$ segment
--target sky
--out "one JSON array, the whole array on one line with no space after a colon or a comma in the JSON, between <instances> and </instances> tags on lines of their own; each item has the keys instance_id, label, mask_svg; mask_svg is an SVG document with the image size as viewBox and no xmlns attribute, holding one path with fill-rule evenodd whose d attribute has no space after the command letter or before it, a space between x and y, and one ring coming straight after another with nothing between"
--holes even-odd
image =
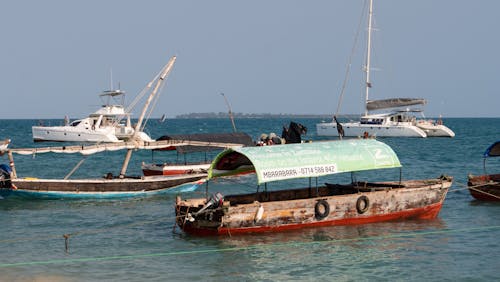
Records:
<instances>
[{"instance_id":1,"label":"sky","mask_svg":"<svg viewBox=\"0 0 500 282\"><path fill-rule=\"evenodd\" d=\"M309 114L332 114L336 112L349 59L352 53L350 73L338 114L355 114L363 112L363 64L366 42L366 29L364 21L356 47L354 43L365 1L353 0L195 1L148 0L144 1L96 0L77 1L55 0L36 0L4 1L0 13L0 96L3 106L0 112L0 119L84 117L98 109L101 104L98 94L113 87L127 92L126 101L130 102L174 55L178 57L152 116L164 115L170 117L186 113L211 112L227 112L227 107L220 93L224 93L235 113ZM382 0L374 2L374 22L371 100L398 97L426 98L425 115L429 117L500 117L500 96L498 88L500 38L498 34L500 1L430 0L413 1ZM137 117L141 109L135 109L132 117Z\"/></svg>"}]
</instances>

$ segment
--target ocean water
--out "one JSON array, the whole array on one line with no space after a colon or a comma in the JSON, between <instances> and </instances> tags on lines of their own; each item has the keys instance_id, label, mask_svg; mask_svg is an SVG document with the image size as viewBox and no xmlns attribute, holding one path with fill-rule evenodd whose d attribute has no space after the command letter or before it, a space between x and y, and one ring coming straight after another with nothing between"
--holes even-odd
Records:
<instances>
[{"instance_id":1,"label":"ocean water","mask_svg":"<svg viewBox=\"0 0 500 282\"><path fill-rule=\"evenodd\" d=\"M484 203L473 200L465 188L467 173L479 174L483 172L482 154L489 145L500 139L500 118L452 118L443 120L456 134L455 138L432 138L424 139L386 138L380 140L390 145L397 153L403 166L402 173L404 179L434 178L444 174L453 176L455 181L445 201L438 218L434 220L412 220L361 225L303 229L298 231L227 237L203 238L187 235L174 226L174 205L176 195L180 193L182 197L197 197L205 194L205 186L193 192L182 193L178 191L150 197L107 200L27 200L10 197L0 201L0 281L289 281L487 281L500 280L500 204ZM64 177L82 157L78 155L41 154L34 156L15 156L18 175L22 177ZM162 123L149 121L147 130L153 138L168 134L232 131L230 121L222 119L172 119ZM74 177L101 176L108 172L118 173L125 152L107 152L87 158ZM37 120L0 120L0 139L11 138L13 147L29 147L49 144L34 144L31 139L31 127ZM290 119L236 119L238 131L248 132L255 140L263 133L281 133L282 126L289 123ZM254 176L247 176L216 181L209 186L211 192L236 193L253 191L256 187ZM151 161L152 152L134 152L128 174L140 174L140 162ZM399 178L399 171L380 171L361 175L372 181ZM320 140L315 134L315 125L320 119L294 119L310 128L305 139ZM500 160L491 159L487 164L488 172L500 172ZM327 182L344 181L350 177L336 175L319 180ZM154 159L177 157L155 153ZM67 250L63 234L69 234ZM8 163L7 157L2 156L0 163ZM52 124L61 123L53 119Z\"/></svg>"}]
</instances>

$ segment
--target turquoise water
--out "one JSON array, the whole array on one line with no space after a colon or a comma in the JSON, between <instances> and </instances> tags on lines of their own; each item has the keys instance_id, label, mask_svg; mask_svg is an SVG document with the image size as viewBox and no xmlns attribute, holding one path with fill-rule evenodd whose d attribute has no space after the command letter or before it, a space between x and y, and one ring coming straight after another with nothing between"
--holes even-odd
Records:
<instances>
[{"instance_id":1,"label":"turquoise water","mask_svg":"<svg viewBox=\"0 0 500 282\"><path fill-rule=\"evenodd\" d=\"M487 146L500 139L500 119L464 119L444 119L457 136L452 139L404 139L392 138L380 139L392 147L400 157L404 179L431 178L444 174L454 176L455 182L446 199L439 217L434 220L390 222L353 226L342 226L306 229L290 232L217 238L202 238L186 235L174 226L174 204L177 191L158 196L116 200L26 200L10 197L0 201L0 281L118 281L170 281L174 280L213 281L255 280L260 281L306 281L317 280L340 281L370 280L441 281L485 281L498 280L500 264L500 204L482 203L473 200L465 188L467 173L479 174L483 172L482 154ZM36 156L15 156L19 176L64 177L82 157L78 155L41 154ZM152 137L168 134L203 132L228 132L232 124L227 120L174 120L159 123L150 120L148 127ZM119 171L124 152L108 152L88 158L74 177L101 176L110 171L115 173ZM0 139L10 138L14 147L32 147L31 130L34 120L0 120ZM263 133L275 132L280 134L282 125L289 123L289 119L236 119L237 129L248 133L256 139ZM248 175L210 183L210 191L220 191L224 194L254 191L255 176ZM151 152L135 152L129 170L129 174L140 174L140 162L151 160ZM399 171L382 171L361 175L372 180L393 179L399 177ZM310 128L306 138L316 140L315 125L319 119L295 119ZM319 180L325 182L346 181L350 176L338 175ZM491 160L487 165L491 172L500 172L500 160ZM182 197L204 196L205 187L192 192L182 192ZM65 249L64 234L70 234L68 253ZM155 160L172 156L155 154ZM2 156L0 163L7 163L7 157Z\"/></svg>"}]
</instances>

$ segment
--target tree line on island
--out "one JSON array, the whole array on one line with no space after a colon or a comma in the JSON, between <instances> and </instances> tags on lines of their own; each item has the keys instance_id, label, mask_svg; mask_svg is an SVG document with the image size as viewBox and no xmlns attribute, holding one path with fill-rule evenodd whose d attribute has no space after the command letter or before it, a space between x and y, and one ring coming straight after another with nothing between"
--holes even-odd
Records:
<instances>
[{"instance_id":1,"label":"tree line on island","mask_svg":"<svg viewBox=\"0 0 500 282\"><path fill-rule=\"evenodd\" d=\"M325 114L287 114L279 113L281 114L263 113L233 113L234 118L331 118L331 115ZM194 119L198 118L202 119L213 118L225 118L223 119L229 118L229 114L226 112L211 112L207 113L191 113L176 115L175 118L182 119Z\"/></svg>"}]
</instances>

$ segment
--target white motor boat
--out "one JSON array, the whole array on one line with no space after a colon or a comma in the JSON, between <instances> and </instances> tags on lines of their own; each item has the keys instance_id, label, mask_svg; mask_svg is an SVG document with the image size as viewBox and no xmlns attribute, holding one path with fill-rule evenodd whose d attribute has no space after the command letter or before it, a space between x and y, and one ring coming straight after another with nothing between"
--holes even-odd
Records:
<instances>
[{"instance_id":1,"label":"white motor boat","mask_svg":"<svg viewBox=\"0 0 500 282\"><path fill-rule=\"evenodd\" d=\"M330 122L323 122L316 125L317 135L322 136L332 136L365 137L369 136L384 137L415 137L422 138L434 136L441 136L452 137L455 135L452 130L440 123L436 123L418 119L410 113L415 112L421 112L421 110L409 109L408 106L421 105L426 105L426 100L419 98L394 98L379 100L369 100L369 91L372 86L370 78L371 38L372 29L373 1L370 0L368 16L368 27L366 63L364 69L366 74L365 81L365 111L358 121L343 123L337 122L336 117ZM375 114L371 112L385 109L392 109L392 112Z\"/></svg>"},{"instance_id":2,"label":"white motor boat","mask_svg":"<svg viewBox=\"0 0 500 282\"><path fill-rule=\"evenodd\" d=\"M33 199L94 199L142 196L158 194L172 188L184 186L183 189L192 189L203 183L207 173L171 176L160 176L152 177L130 176L126 174L133 151L140 150L150 150L173 146L181 146L202 145L211 146L210 142L194 142L179 140L170 140L147 142L142 142L135 137L141 130L142 123L152 102L156 100L177 58L173 56L160 72L146 87L142 93L149 94L142 111L135 125L135 133L130 137L131 141L117 143L56 146L29 148L10 148L6 151L10 164L0 164L0 196L15 195L20 198ZM33 155L43 153L72 154L81 154L84 158L63 178L52 178L18 177L13 155ZM72 178L73 173L79 168L87 155L116 150L126 150L125 157L121 167L119 175L115 176L109 171L103 178ZM99 115L99 119L104 120L108 112L106 111ZM101 165L95 167L95 169L102 169ZM79 123L86 123L85 119ZM63 158L57 161L64 162ZM154 90L150 90L154 85Z\"/></svg>"},{"instance_id":3,"label":"white motor boat","mask_svg":"<svg viewBox=\"0 0 500 282\"><path fill-rule=\"evenodd\" d=\"M108 100L101 108L84 119L80 119L69 122L62 126L32 126L33 141L38 142L43 141L96 142L119 142L129 140L134 134L134 129L130 120L130 113L125 111L123 104L111 104L110 101L120 97L124 101L125 92L118 90L105 91L99 96ZM139 132L137 137L144 141L153 141L145 132Z\"/></svg>"}]
</instances>

